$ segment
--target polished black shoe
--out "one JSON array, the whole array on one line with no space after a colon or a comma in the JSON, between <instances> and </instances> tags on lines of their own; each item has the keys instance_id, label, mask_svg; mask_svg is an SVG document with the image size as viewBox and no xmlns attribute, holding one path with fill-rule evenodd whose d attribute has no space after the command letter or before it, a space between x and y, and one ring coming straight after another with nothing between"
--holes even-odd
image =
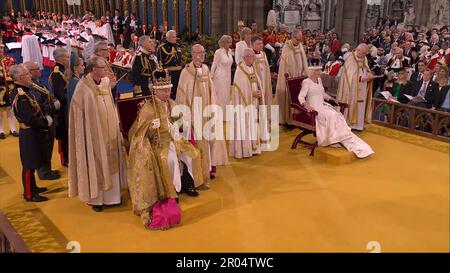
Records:
<instances>
[{"instance_id":1,"label":"polished black shoe","mask_svg":"<svg viewBox=\"0 0 450 273\"><path fill-rule=\"evenodd\" d=\"M92 209L96 212L102 212L103 210L103 206L99 205L100 206L92 206Z\"/></svg>"},{"instance_id":2,"label":"polished black shoe","mask_svg":"<svg viewBox=\"0 0 450 273\"><path fill-rule=\"evenodd\" d=\"M7 136L3 133L0 133L0 139L5 139L6 137Z\"/></svg>"},{"instance_id":3,"label":"polished black shoe","mask_svg":"<svg viewBox=\"0 0 450 273\"><path fill-rule=\"evenodd\" d=\"M213 180L217 177L213 174L210 174L210 179Z\"/></svg>"},{"instance_id":4,"label":"polished black shoe","mask_svg":"<svg viewBox=\"0 0 450 273\"><path fill-rule=\"evenodd\" d=\"M33 195L30 199L26 199L27 202L44 202L50 200L46 197L38 195L40 194L37 194Z\"/></svg>"},{"instance_id":5,"label":"polished black shoe","mask_svg":"<svg viewBox=\"0 0 450 273\"><path fill-rule=\"evenodd\" d=\"M52 175L53 174L60 175L60 171L58 170L51 170Z\"/></svg>"},{"instance_id":6,"label":"polished black shoe","mask_svg":"<svg viewBox=\"0 0 450 273\"><path fill-rule=\"evenodd\" d=\"M188 196L192 197L196 197L200 195L199 194L195 189L190 189L185 192Z\"/></svg>"},{"instance_id":7,"label":"polished black shoe","mask_svg":"<svg viewBox=\"0 0 450 273\"><path fill-rule=\"evenodd\" d=\"M40 177L40 180L56 180L60 178L60 175L59 174L55 174L52 173L48 174L42 177Z\"/></svg>"},{"instance_id":8,"label":"polished black shoe","mask_svg":"<svg viewBox=\"0 0 450 273\"><path fill-rule=\"evenodd\" d=\"M19 137L18 133L15 131L10 131L10 134L15 137Z\"/></svg>"},{"instance_id":9,"label":"polished black shoe","mask_svg":"<svg viewBox=\"0 0 450 273\"><path fill-rule=\"evenodd\" d=\"M45 187L37 187L35 190L35 192L39 193L43 193L49 190Z\"/></svg>"}]
</instances>

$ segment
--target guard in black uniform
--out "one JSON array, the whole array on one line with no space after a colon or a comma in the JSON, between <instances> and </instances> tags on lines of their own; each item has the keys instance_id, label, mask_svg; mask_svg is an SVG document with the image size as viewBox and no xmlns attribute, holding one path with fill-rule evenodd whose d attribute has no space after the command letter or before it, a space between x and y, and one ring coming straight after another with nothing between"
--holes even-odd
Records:
<instances>
[{"instance_id":1,"label":"guard in black uniform","mask_svg":"<svg viewBox=\"0 0 450 273\"><path fill-rule=\"evenodd\" d=\"M182 69L183 69L181 47L176 41L178 36L174 30L170 30L166 35L166 42L159 46L157 52L157 56L161 66L169 71L172 81L173 86L171 92L171 99L175 100L176 96L176 93Z\"/></svg>"},{"instance_id":2,"label":"guard in black uniform","mask_svg":"<svg viewBox=\"0 0 450 273\"><path fill-rule=\"evenodd\" d=\"M45 86L38 81L41 76L38 64L31 62L25 64L31 73L33 82L30 92L36 99L40 106L42 111L45 116L49 115L55 120L57 116L60 105L59 101L53 97L49 90ZM54 141L56 134L56 127L54 123L48 130L44 130L44 135L42 139L42 144L45 148L44 164L38 171L39 178L42 180L55 180L60 178L59 171L51 169L51 162L53 151Z\"/></svg>"},{"instance_id":3,"label":"guard in black uniform","mask_svg":"<svg viewBox=\"0 0 450 273\"><path fill-rule=\"evenodd\" d=\"M67 121L68 114L66 82L64 75L65 69L65 64L69 64L69 56L66 50L61 48L54 51L54 55L56 63L56 65L53 70L49 77L49 83L53 90L54 97L60 102L60 108L56 123L56 138L59 142L58 147L62 165L67 167L69 158L68 157L68 119Z\"/></svg>"},{"instance_id":4,"label":"guard in black uniform","mask_svg":"<svg viewBox=\"0 0 450 273\"><path fill-rule=\"evenodd\" d=\"M47 201L48 198L38 195L48 190L45 188L41 188L37 187L34 173L36 169L40 168L44 162L45 148L42 144L42 139L45 133L44 130L48 130L54 121L49 115L45 116L38 102L31 91L31 75L24 65L15 65L9 70L15 82L13 106L14 113L20 125L19 138L20 157L23 168L22 175L22 179L24 190L24 197L27 201L38 202Z\"/></svg>"},{"instance_id":5,"label":"guard in black uniform","mask_svg":"<svg viewBox=\"0 0 450 273\"><path fill-rule=\"evenodd\" d=\"M131 80L134 86L134 96L142 95L146 96L151 94L152 74L158 66L158 61L155 55L155 49L156 45L155 41L148 36L141 36L139 40L140 52L137 53L135 59L133 63L131 74Z\"/></svg>"}]
</instances>

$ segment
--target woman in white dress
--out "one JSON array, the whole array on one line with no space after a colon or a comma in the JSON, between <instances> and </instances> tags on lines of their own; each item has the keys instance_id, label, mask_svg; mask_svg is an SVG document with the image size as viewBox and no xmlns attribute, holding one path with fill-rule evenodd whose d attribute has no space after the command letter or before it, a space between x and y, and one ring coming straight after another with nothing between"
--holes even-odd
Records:
<instances>
[{"instance_id":1,"label":"woman in white dress","mask_svg":"<svg viewBox=\"0 0 450 273\"><path fill-rule=\"evenodd\" d=\"M241 34L241 41L236 44L235 57L235 61L238 66L243 60L243 53L246 48L252 48L251 46L252 30L249 28L246 27L242 29Z\"/></svg>"},{"instance_id":2,"label":"woman in white dress","mask_svg":"<svg viewBox=\"0 0 450 273\"><path fill-rule=\"evenodd\" d=\"M302 84L302 88L298 97L300 104L304 106L309 112L314 111L318 112L316 119L316 134L319 147L331 146L330 145L339 147L341 143L348 151L355 153L358 158L364 158L369 156L374 153L370 146L357 136L351 132L351 128L347 124L343 115L324 100L337 102L325 92L320 78L322 66L313 66L309 67L310 73L309 78L305 79Z\"/></svg>"},{"instance_id":3,"label":"woman in white dress","mask_svg":"<svg viewBox=\"0 0 450 273\"><path fill-rule=\"evenodd\" d=\"M215 52L211 72L212 77L219 106L221 106L223 111L224 117L225 119L225 114L226 106L230 101L231 75L231 68L233 61L233 57L231 53L230 47L232 44L232 40L231 36L224 35L219 39L219 44L220 48Z\"/></svg>"}]
</instances>

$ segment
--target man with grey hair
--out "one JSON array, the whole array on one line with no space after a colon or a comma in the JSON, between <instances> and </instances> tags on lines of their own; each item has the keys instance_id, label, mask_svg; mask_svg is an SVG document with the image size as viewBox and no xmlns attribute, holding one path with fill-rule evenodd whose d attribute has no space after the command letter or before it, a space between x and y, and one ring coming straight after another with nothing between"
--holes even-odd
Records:
<instances>
[{"instance_id":1,"label":"man with grey hair","mask_svg":"<svg viewBox=\"0 0 450 273\"><path fill-rule=\"evenodd\" d=\"M60 108L60 102L56 99L53 96L45 86L39 82L42 74L37 63L31 61L24 64L32 76L32 85L33 87L30 92L38 102L42 112L44 115L48 115L56 120L59 108ZM44 158L43 166L38 171L39 180L54 180L60 178L59 171L51 169L51 162L53 151L54 142L56 131L56 127L54 123L42 135Z\"/></svg>"},{"instance_id":2,"label":"man with grey hair","mask_svg":"<svg viewBox=\"0 0 450 273\"><path fill-rule=\"evenodd\" d=\"M134 86L134 96L141 95L150 95L151 93L152 74L158 66L158 61L155 55L156 44L154 40L149 37L151 36L141 36L139 40L140 52L137 53L134 61L132 67L131 76L131 80Z\"/></svg>"},{"instance_id":3,"label":"man with grey hair","mask_svg":"<svg viewBox=\"0 0 450 273\"><path fill-rule=\"evenodd\" d=\"M53 123L52 117L43 113L35 96L31 94L32 89L32 81L31 74L23 64L11 66L9 72L15 84L13 106L15 116L19 123L20 128L19 135L19 147L22 166L22 181L24 189L24 200L31 202L42 202L49 199L38 194L48 191L47 189L37 187L34 172L44 164L44 149L42 139L44 134L44 130L48 130Z\"/></svg>"},{"instance_id":4,"label":"man with grey hair","mask_svg":"<svg viewBox=\"0 0 450 273\"><path fill-rule=\"evenodd\" d=\"M53 94L56 99L61 103L61 107L57 116L56 123L56 138L58 141L58 145L61 163L64 166L68 167L68 132L67 134L68 125L67 114L68 116L67 97L67 93L66 89L67 81L67 77L66 75L69 71L70 62L69 59L69 55L66 49L62 48L57 48L53 53L56 64L52 72L49 77L49 83L52 88Z\"/></svg>"},{"instance_id":5,"label":"man with grey hair","mask_svg":"<svg viewBox=\"0 0 450 273\"><path fill-rule=\"evenodd\" d=\"M104 58L106 61L106 75L109 79L111 81L109 81L113 98L116 98L117 92L116 87L117 83L117 79L113 69L112 69L108 60L110 56L110 52L109 47L107 42L103 41L100 41L95 44L94 49L94 54L97 56Z\"/></svg>"},{"instance_id":6,"label":"man with grey hair","mask_svg":"<svg viewBox=\"0 0 450 273\"><path fill-rule=\"evenodd\" d=\"M171 99L175 99L178 85L180 77L181 71L183 69L181 49L180 45L177 42L177 34L175 30L171 30L166 33L166 42L160 45L157 50L157 56L161 66L169 71L172 81L173 86L172 88Z\"/></svg>"},{"instance_id":7,"label":"man with grey hair","mask_svg":"<svg viewBox=\"0 0 450 273\"><path fill-rule=\"evenodd\" d=\"M177 105L187 106L191 113L192 117L191 121L200 120L200 124L195 123L196 128L193 129L193 133L188 136L193 136L196 143L196 147L201 150L202 158L202 164L203 176L205 181L215 177L216 170L216 166L224 165L228 164L228 159L225 142L223 135L218 135L224 132L216 129L215 139L210 139L213 137L201 133L206 126L207 120L203 115L203 109L211 108L211 106L219 107L217 103L216 93L208 66L204 64L205 56L205 50L203 46L199 44L195 44L192 48L192 62L186 65L181 74L176 97L176 101ZM222 117L218 117L216 111L215 119L222 124L223 120Z\"/></svg>"},{"instance_id":8,"label":"man with grey hair","mask_svg":"<svg viewBox=\"0 0 450 273\"><path fill-rule=\"evenodd\" d=\"M280 108L280 124L282 124L289 128L292 122L290 102L289 97L286 91L286 81L285 74L289 74L289 77L299 77L308 75L308 64L307 59L302 42L302 30L296 27L293 31L291 40L287 41L283 47L279 67L278 76L276 87L276 101Z\"/></svg>"},{"instance_id":9,"label":"man with grey hair","mask_svg":"<svg viewBox=\"0 0 450 273\"><path fill-rule=\"evenodd\" d=\"M92 207L94 211L99 212L103 210L103 206L117 205L121 203L121 189L126 187L126 164L123 144L119 126L119 122L113 98L111 94L109 80L106 69L106 60L98 56L92 56L87 63L88 75L79 80L74 92L70 106L69 121L69 154L71 162L69 166L69 197L78 197Z\"/></svg>"},{"instance_id":10,"label":"man with grey hair","mask_svg":"<svg viewBox=\"0 0 450 273\"><path fill-rule=\"evenodd\" d=\"M401 70L400 69L404 68L408 70L410 67L410 58L404 56L404 52L402 48L399 47L395 48L393 53L394 57L390 59L388 63L387 64L387 69L385 69L389 72L392 71L396 73L397 73Z\"/></svg>"},{"instance_id":11,"label":"man with grey hair","mask_svg":"<svg viewBox=\"0 0 450 273\"><path fill-rule=\"evenodd\" d=\"M341 102L347 103L349 107L344 116L345 116L348 124L353 129L362 131L372 120L371 115L372 87L374 76L369 68L366 56L369 52L368 44L362 43L350 54L341 70L337 95L337 100Z\"/></svg>"},{"instance_id":12,"label":"man with grey hair","mask_svg":"<svg viewBox=\"0 0 450 273\"><path fill-rule=\"evenodd\" d=\"M254 49L246 49L243 52L243 60L238 66L235 73L231 99L233 107L245 107L245 111L237 111L237 118L233 114L234 126L233 136L230 140L230 155L238 159L249 158L254 155L261 154L261 131L261 125L267 125L267 114L265 117L259 112L260 106L265 105L265 101L264 90L262 86L261 80L254 66L255 60L255 54Z\"/></svg>"}]
</instances>

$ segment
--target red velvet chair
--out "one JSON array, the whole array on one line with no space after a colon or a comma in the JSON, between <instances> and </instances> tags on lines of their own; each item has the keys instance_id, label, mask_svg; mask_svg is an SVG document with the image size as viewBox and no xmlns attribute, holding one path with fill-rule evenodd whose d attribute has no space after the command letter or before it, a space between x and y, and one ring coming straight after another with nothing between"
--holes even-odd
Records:
<instances>
[{"instance_id":1,"label":"red velvet chair","mask_svg":"<svg viewBox=\"0 0 450 273\"><path fill-rule=\"evenodd\" d=\"M302 144L307 147L311 148L310 156L314 155L315 147L316 149L318 145L316 140L314 143L307 142L303 140L304 137L311 134L316 138L316 117L318 114L316 111L308 112L305 107L302 106L298 100L298 97L302 86L302 82L307 78L305 77L300 77L290 78L288 74L286 74L286 86L290 101L292 117L292 124L301 130L301 131L296 137L290 149L296 149L298 144ZM329 100L329 103L334 106L339 106L343 114L348 105L344 103L335 103Z\"/></svg>"},{"instance_id":2,"label":"red velvet chair","mask_svg":"<svg viewBox=\"0 0 450 273\"><path fill-rule=\"evenodd\" d=\"M153 97L151 96L144 96L125 99L120 99L116 101L120 123L120 127L122 135L123 135L124 139L128 140L128 133L137 117L139 109L139 104L146 99Z\"/></svg>"}]
</instances>

